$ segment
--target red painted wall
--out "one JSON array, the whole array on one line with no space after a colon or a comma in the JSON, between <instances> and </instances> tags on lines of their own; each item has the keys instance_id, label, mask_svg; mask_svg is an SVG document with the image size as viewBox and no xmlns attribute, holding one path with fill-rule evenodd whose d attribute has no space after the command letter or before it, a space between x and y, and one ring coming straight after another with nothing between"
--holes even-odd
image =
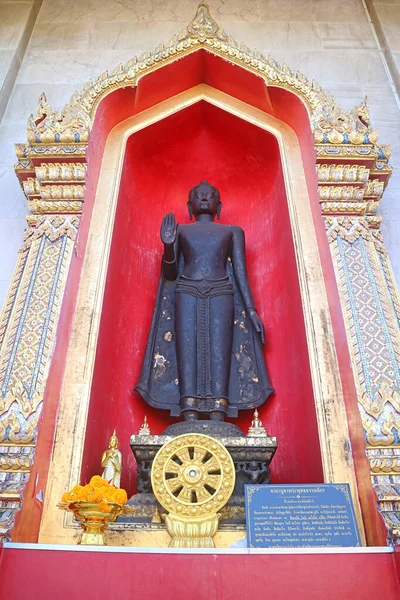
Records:
<instances>
[{"instance_id":1,"label":"red painted wall","mask_svg":"<svg viewBox=\"0 0 400 600\"><path fill-rule=\"evenodd\" d=\"M158 232L165 212L175 211L178 222L189 222L186 206L188 190L204 178L220 189L223 206L221 222L242 225L246 233L248 268L256 304L266 327L265 355L275 394L260 411L269 432L278 438L279 448L273 463L272 480L277 483L323 482L318 446L318 437L300 292L290 223L278 146L273 136L203 101L133 135L128 143L120 189L95 365L83 465L83 479L87 479L99 469L99 450L105 446L113 428L117 429L125 461L122 484L132 493L134 489L134 463L129 446L130 435L137 432L146 413L153 433L161 433L170 421L168 413L150 408L138 395L130 393L139 377L156 295L162 250ZM245 432L250 423L252 412L245 412L239 421Z\"/></svg>"},{"instance_id":2,"label":"red painted wall","mask_svg":"<svg viewBox=\"0 0 400 600\"><path fill-rule=\"evenodd\" d=\"M276 600L377 600L399 600L400 590L393 554L289 554L285 555L161 554L142 554L130 553L27 550L4 548L0 564L0 600L74 600L82 598L86 600L123 599L154 600L182 600L188 598L192 600L265 600L270 597Z\"/></svg>"}]
</instances>

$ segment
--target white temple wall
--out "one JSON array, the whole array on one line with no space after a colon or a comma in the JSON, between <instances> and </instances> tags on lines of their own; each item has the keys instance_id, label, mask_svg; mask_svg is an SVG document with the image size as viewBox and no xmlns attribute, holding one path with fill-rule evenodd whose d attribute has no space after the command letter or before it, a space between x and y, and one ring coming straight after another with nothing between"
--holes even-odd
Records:
<instances>
[{"instance_id":1,"label":"white temple wall","mask_svg":"<svg viewBox=\"0 0 400 600\"><path fill-rule=\"evenodd\" d=\"M88 80L169 38L183 29L195 14L197 0L46 0L39 2L14 0L7 2L0 0L0 119L2 98L10 97L0 125L0 306L3 301L12 273L25 226L26 201L13 170L15 159L14 142L25 142L27 117L35 110L39 94L44 91L50 104L61 109L74 91ZM376 0L368 2L372 22L370 24L363 0L208 0L212 15L223 28L236 39L299 70L331 91L346 110L351 108L368 95L373 125L380 131L380 142L393 144L392 164L394 173L382 200L380 211L384 218L382 228L397 280L400 284L400 112L395 93L396 77L395 66L400 64L400 1L382 2Z\"/></svg>"}]
</instances>

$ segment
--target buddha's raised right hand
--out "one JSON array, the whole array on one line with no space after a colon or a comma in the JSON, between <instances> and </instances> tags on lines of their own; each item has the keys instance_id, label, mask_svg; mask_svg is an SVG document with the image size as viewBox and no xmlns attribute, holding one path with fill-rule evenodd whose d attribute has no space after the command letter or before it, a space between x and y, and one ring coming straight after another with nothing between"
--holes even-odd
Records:
<instances>
[{"instance_id":1,"label":"buddha's raised right hand","mask_svg":"<svg viewBox=\"0 0 400 600\"><path fill-rule=\"evenodd\" d=\"M175 219L174 213L169 213L164 216L162 222L160 231L160 235L162 242L166 245L171 245L175 243L176 237L177 225Z\"/></svg>"}]
</instances>

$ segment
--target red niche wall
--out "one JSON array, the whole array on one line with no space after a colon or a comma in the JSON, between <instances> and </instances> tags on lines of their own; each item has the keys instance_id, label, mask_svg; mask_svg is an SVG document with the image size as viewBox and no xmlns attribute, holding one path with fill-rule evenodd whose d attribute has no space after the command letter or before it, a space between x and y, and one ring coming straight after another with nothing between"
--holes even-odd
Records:
<instances>
[{"instance_id":1,"label":"red niche wall","mask_svg":"<svg viewBox=\"0 0 400 600\"><path fill-rule=\"evenodd\" d=\"M297 270L278 144L272 135L205 102L201 102L133 135L128 140L119 194L98 342L82 467L82 482L99 472L100 451L107 446L108 438L116 427L124 460L124 467L121 485L131 494L135 492L135 462L129 446L130 435L137 432L146 413L152 433L161 433L172 420L167 412L160 412L148 406L140 396L132 391L139 377L156 296L162 250L159 234L161 219L166 212L174 211L179 223L189 222L186 206L188 190L201 180L206 179L219 188L223 205L221 222L242 225L246 234L248 270L256 304L266 329L265 359L275 393L259 411L270 435L278 437L279 446L272 468L272 482L277 483L323 482L323 478L307 346ZM237 423L246 432L252 417L251 410L241 414Z\"/></svg>"}]
</instances>

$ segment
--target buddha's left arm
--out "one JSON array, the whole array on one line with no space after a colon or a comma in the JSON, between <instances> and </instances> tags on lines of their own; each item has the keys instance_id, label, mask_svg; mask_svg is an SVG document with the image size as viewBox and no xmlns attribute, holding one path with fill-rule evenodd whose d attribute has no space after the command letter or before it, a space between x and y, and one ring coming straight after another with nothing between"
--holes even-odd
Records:
<instances>
[{"instance_id":1,"label":"buddha's left arm","mask_svg":"<svg viewBox=\"0 0 400 600\"><path fill-rule=\"evenodd\" d=\"M243 299L247 314L255 329L260 336L262 344L264 344L264 328L255 308L254 302L249 283L246 264L245 239L243 230L239 227L232 227L233 234L231 258L237 283Z\"/></svg>"},{"instance_id":2,"label":"buddha's left arm","mask_svg":"<svg viewBox=\"0 0 400 600\"><path fill-rule=\"evenodd\" d=\"M231 257L236 280L247 310L254 308L254 303L248 279L245 248L245 238L243 230L239 227L232 227L233 235Z\"/></svg>"}]
</instances>

